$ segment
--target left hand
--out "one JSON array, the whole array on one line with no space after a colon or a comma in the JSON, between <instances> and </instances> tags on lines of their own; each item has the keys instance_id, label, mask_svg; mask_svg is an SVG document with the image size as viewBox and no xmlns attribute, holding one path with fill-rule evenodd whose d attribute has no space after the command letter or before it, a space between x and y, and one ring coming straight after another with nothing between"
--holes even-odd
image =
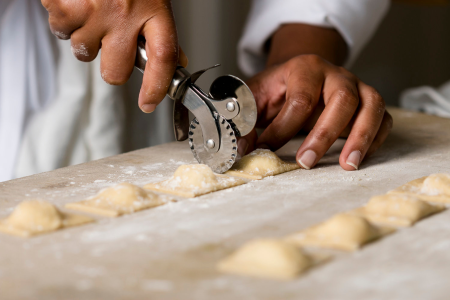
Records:
<instances>
[{"instance_id":1,"label":"left hand","mask_svg":"<svg viewBox=\"0 0 450 300\"><path fill-rule=\"evenodd\" d=\"M355 76L344 68L336 66L316 55L299 55L282 64L267 69L254 77L247 82L257 101L258 119L257 127L268 126L258 139L255 131L239 140L240 149L247 153L257 148L268 148L275 151L285 144L301 130L310 131L296 155L296 161L305 169L313 168L337 139L343 135L348 137L339 159L340 164L343 169L350 171L356 170L364 158L378 149L383 143L391 130L393 122L392 118L386 110L384 101L376 90L361 81Z\"/></svg>"}]
</instances>

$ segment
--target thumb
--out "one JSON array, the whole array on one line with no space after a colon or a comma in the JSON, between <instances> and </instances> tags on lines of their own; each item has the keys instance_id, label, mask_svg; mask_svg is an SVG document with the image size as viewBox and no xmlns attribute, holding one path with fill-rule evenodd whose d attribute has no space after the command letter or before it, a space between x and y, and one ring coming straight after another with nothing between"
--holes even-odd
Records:
<instances>
[{"instance_id":1,"label":"thumb","mask_svg":"<svg viewBox=\"0 0 450 300\"><path fill-rule=\"evenodd\" d=\"M287 91L285 73L283 68L281 65L272 67L258 74L246 82L246 83L252 92L256 100L258 117L258 126L267 126L283 106L285 99L286 89Z\"/></svg>"},{"instance_id":2,"label":"thumb","mask_svg":"<svg viewBox=\"0 0 450 300\"><path fill-rule=\"evenodd\" d=\"M249 134L243 137L239 137L238 140L237 144L238 146L238 150L237 148L238 153L241 157L255 150L256 144L258 137L257 133L255 129L253 129Z\"/></svg>"}]
</instances>

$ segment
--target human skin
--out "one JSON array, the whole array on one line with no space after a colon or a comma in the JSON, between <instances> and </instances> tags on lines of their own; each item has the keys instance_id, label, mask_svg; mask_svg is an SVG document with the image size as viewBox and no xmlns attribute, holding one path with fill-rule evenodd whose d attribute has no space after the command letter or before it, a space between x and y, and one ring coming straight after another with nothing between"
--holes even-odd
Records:
<instances>
[{"instance_id":1,"label":"human skin","mask_svg":"<svg viewBox=\"0 0 450 300\"><path fill-rule=\"evenodd\" d=\"M342 168L348 171L357 170L364 158L374 152L383 144L393 125L393 119L386 110L384 100L374 88L364 83L346 69L340 66L345 60L348 50L345 42L336 30L301 24L288 24L281 27L272 37L269 44L269 55L266 69L246 82L257 100L258 118L257 127L266 127L259 138L255 131L240 139L238 143L240 151L247 153L257 148L267 148L274 151L280 148L300 131L306 131L308 135L297 152L296 159L299 165L307 170L313 168L336 140L340 137L348 137L340 156L339 162Z\"/></svg>"},{"instance_id":2,"label":"human skin","mask_svg":"<svg viewBox=\"0 0 450 300\"><path fill-rule=\"evenodd\" d=\"M280 27L270 40L268 61L266 70L250 79L247 83L256 97L258 112L258 126L268 126L258 139L255 131L238 141L240 152L248 152L258 147L276 150L286 143L301 130L310 132L297 153L297 162L305 169L313 168L339 136L349 136L340 156L340 165L346 170L356 170L366 155L375 151L385 140L392 126L392 119L385 109L384 101L375 89L365 84L344 68L339 67L345 60L347 53L346 43L336 30L301 24L287 24ZM49 14L49 21L52 32L61 39L71 39L73 53L80 61L93 61L101 48L101 73L104 80L111 84L124 84L129 78L134 68L138 35L146 37L146 50L149 54L139 98L139 107L145 112L152 112L165 97L177 64L187 66L187 59L179 46L170 0L41 0Z\"/></svg>"},{"instance_id":3,"label":"human skin","mask_svg":"<svg viewBox=\"0 0 450 300\"><path fill-rule=\"evenodd\" d=\"M108 84L117 85L124 84L131 75L135 62L138 36L143 35L146 40L146 50L149 54L138 102L140 108L147 113L154 111L157 105L164 99L178 63L187 66L187 58L179 47L177 33L170 0L58 0L41 0L43 5L49 13L49 24L54 35L61 39L71 39L72 50L77 59L87 62L94 60L101 49L101 76Z\"/></svg>"}]
</instances>

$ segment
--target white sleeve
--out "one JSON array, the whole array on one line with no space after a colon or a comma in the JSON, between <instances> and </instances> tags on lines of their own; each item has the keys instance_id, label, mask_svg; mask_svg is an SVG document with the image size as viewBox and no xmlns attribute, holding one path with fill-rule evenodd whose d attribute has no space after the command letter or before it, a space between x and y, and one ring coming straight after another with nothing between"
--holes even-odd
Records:
<instances>
[{"instance_id":1,"label":"white sleeve","mask_svg":"<svg viewBox=\"0 0 450 300\"><path fill-rule=\"evenodd\" d=\"M300 23L331 28L335 28L342 36L348 45L349 53L346 63L348 67L354 60L375 31L388 9L390 0L253 0L252 6L243 35L238 46L238 62L241 69L246 75L250 76L264 69L267 54L264 50L264 44L282 24L295 23Z\"/></svg>"}]
</instances>

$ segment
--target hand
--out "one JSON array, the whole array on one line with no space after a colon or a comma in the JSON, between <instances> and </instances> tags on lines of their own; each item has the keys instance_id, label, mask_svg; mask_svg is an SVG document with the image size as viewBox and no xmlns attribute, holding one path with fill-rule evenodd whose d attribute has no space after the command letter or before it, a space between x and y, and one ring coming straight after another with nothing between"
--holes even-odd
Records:
<instances>
[{"instance_id":1,"label":"hand","mask_svg":"<svg viewBox=\"0 0 450 300\"><path fill-rule=\"evenodd\" d=\"M244 145L247 154L255 148L268 148L274 151L283 146L302 129L310 132L297 152L296 159L300 166L306 169L314 167L336 140L345 133L348 138L341 153L339 162L342 168L349 171L356 170L366 155L374 152L383 144L393 125L393 119L385 109L385 104L382 98L375 89L365 84L344 68L336 66L315 55L299 55L282 64L270 68L250 79L247 84L253 92L257 102L258 116L258 126L268 126L258 139L255 131L239 141L239 145Z\"/></svg>"},{"instance_id":2,"label":"hand","mask_svg":"<svg viewBox=\"0 0 450 300\"><path fill-rule=\"evenodd\" d=\"M131 75L135 63L138 35L145 36L147 42L146 47L148 58L142 86L139 98L139 106L145 112L152 112L165 96L176 68L178 62L183 65L187 65L187 58L179 48L176 29L170 0L41 0L42 3L49 13L49 21L52 32L60 39L71 39L73 53L79 60L87 62L95 59L101 47L102 48L101 63L101 74L103 79L110 84L117 85L125 83Z\"/></svg>"}]
</instances>

